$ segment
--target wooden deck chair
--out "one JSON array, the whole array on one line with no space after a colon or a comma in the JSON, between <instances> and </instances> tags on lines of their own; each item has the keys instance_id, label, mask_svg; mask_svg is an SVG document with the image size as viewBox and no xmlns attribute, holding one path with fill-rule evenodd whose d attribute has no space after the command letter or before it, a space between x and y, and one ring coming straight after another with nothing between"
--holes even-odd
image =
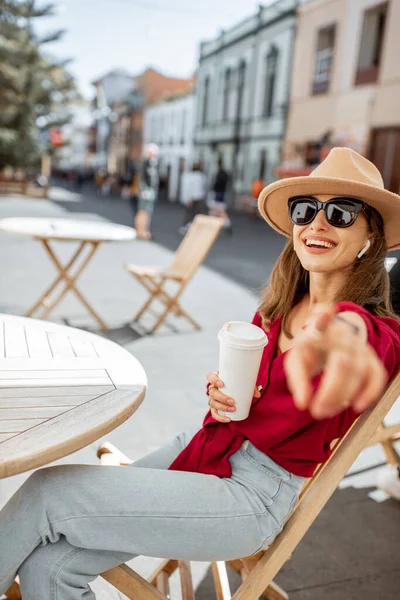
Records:
<instances>
[{"instance_id":1,"label":"wooden deck chair","mask_svg":"<svg viewBox=\"0 0 400 600\"><path fill-rule=\"evenodd\" d=\"M212 562L212 568L217 600L257 600L261 595L268 600L288 600L288 595L272 581L281 568L291 556L293 552L322 510L361 451L368 446L380 428L384 418L400 394L400 373L387 390L377 405L362 415L342 439L334 443L332 455L327 462L319 467L313 477L305 483L298 502L283 530L267 549L252 556L230 561ZM169 600L169 578L179 567L181 578L182 600L194 600L194 593L190 571L190 562L168 559L163 561L148 581L125 564L103 573L102 577L131 600ZM243 580L235 595L231 595L226 566L231 567L241 575ZM15 594L17 584L15 583L8 598L19 598Z\"/></svg>"},{"instance_id":2,"label":"wooden deck chair","mask_svg":"<svg viewBox=\"0 0 400 600\"><path fill-rule=\"evenodd\" d=\"M156 298L164 305L164 309L161 313L149 333L154 333L167 317L170 311L177 316L185 317L196 329L201 329L200 325L182 308L179 302L181 295L198 268L207 256L219 234L224 222L222 218L202 215L197 215L178 248L171 266L165 269L127 265L127 269L149 292L150 296L132 320L138 322L145 312L149 311L151 305ZM165 288L166 282L172 282L177 285L174 293L167 292Z\"/></svg>"}]
</instances>

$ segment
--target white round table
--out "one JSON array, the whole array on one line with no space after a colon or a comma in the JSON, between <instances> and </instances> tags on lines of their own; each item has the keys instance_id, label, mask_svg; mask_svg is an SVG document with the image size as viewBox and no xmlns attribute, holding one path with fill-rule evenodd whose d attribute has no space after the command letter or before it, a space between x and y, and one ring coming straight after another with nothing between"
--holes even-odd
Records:
<instances>
[{"instance_id":1,"label":"white round table","mask_svg":"<svg viewBox=\"0 0 400 600\"><path fill-rule=\"evenodd\" d=\"M129 418L140 406L145 396L147 381L145 372L139 361L121 346L98 336L78 329L28 318L0 314L0 479L8 477L41 467L81 449L115 429ZM7 593L7 597L20 597L18 584L14 583Z\"/></svg>"},{"instance_id":2,"label":"white round table","mask_svg":"<svg viewBox=\"0 0 400 600\"><path fill-rule=\"evenodd\" d=\"M96 312L76 286L76 282L101 244L108 242L121 242L134 240L136 236L136 231L130 227L109 223L59 218L37 218L33 217L25 218L15 217L0 220L0 230L8 233L30 237L42 243L48 255L58 271L58 276L27 312L25 316L32 316L36 314L39 318L46 318L54 309L69 291L73 292L100 325L101 329L106 330L107 325ZM55 253L51 243L55 241L78 242L78 247L68 262L64 266Z\"/></svg>"},{"instance_id":3,"label":"white round table","mask_svg":"<svg viewBox=\"0 0 400 600\"><path fill-rule=\"evenodd\" d=\"M47 464L78 450L113 430L131 416L140 405L145 395L147 383L145 371L137 359L121 346L99 336L74 328L22 317L0 314L0 478L11 476Z\"/></svg>"}]
</instances>

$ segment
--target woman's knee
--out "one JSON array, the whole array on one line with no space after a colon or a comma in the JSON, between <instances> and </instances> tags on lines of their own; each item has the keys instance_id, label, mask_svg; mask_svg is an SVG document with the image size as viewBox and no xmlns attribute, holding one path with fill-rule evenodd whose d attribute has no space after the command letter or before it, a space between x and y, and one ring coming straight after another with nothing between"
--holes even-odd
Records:
<instances>
[{"instance_id":1,"label":"woman's knee","mask_svg":"<svg viewBox=\"0 0 400 600\"><path fill-rule=\"evenodd\" d=\"M55 598L57 590L59 586L68 586L74 577L74 573L70 569L74 558L84 551L82 549L73 547L63 537L57 542L37 547L20 567L19 572L20 585L23 598L29 600L49 600Z\"/></svg>"},{"instance_id":2,"label":"woman's knee","mask_svg":"<svg viewBox=\"0 0 400 600\"><path fill-rule=\"evenodd\" d=\"M69 467L73 467L73 465L62 465L60 466L48 467L39 469L32 473L23 485L22 487L30 494L37 495L44 495L46 498L50 494L56 493L60 488L65 488L68 478L71 474Z\"/></svg>"}]
</instances>

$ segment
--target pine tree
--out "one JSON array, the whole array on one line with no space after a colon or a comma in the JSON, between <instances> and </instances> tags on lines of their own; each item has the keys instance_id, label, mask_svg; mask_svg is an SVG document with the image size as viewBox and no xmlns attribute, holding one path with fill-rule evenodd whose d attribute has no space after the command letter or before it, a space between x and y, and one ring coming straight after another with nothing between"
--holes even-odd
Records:
<instances>
[{"instance_id":1,"label":"pine tree","mask_svg":"<svg viewBox=\"0 0 400 600\"><path fill-rule=\"evenodd\" d=\"M34 24L37 19L54 15L54 5L48 4L39 6L36 0L0 0L0 169L7 165L25 167L35 164L42 152L47 150L46 133L49 128L60 126L69 120L68 105L78 98L78 94L73 79L66 69L66 63L57 63L47 56L44 50L47 44L60 39L64 32L56 31L42 38L35 34Z\"/></svg>"}]
</instances>

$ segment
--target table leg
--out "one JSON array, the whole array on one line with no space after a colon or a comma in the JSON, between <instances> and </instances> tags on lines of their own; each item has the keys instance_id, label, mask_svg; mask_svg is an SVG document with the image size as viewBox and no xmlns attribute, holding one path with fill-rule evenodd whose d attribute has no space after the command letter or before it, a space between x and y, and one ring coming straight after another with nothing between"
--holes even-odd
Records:
<instances>
[{"instance_id":1,"label":"table leg","mask_svg":"<svg viewBox=\"0 0 400 600\"><path fill-rule=\"evenodd\" d=\"M77 280L92 258L101 243L95 242L82 241L78 249L65 267L61 264L47 240L42 240L46 250L50 258L55 265L59 272L59 275L50 287L46 291L30 310L27 316L31 316L40 305L44 305L44 299L60 285L64 282L65 286L51 303L45 306L40 318L46 318L54 309L69 291L74 292L78 298L92 316L99 324L102 330L107 330L108 328L106 324L92 307L83 295L77 288L75 284ZM86 246L91 246L91 249L79 267L71 277L69 273L72 269Z\"/></svg>"},{"instance_id":2,"label":"table leg","mask_svg":"<svg viewBox=\"0 0 400 600\"><path fill-rule=\"evenodd\" d=\"M28 317L32 316L38 310L40 306L45 306L47 298L64 278L64 274L70 269L77 260L81 254L84 248L85 244L82 243L73 255L65 267L62 267L58 260L55 256L47 240L41 240L47 253L50 255L52 262L55 262L59 275L54 281L45 291L29 310L24 315Z\"/></svg>"}]
</instances>

